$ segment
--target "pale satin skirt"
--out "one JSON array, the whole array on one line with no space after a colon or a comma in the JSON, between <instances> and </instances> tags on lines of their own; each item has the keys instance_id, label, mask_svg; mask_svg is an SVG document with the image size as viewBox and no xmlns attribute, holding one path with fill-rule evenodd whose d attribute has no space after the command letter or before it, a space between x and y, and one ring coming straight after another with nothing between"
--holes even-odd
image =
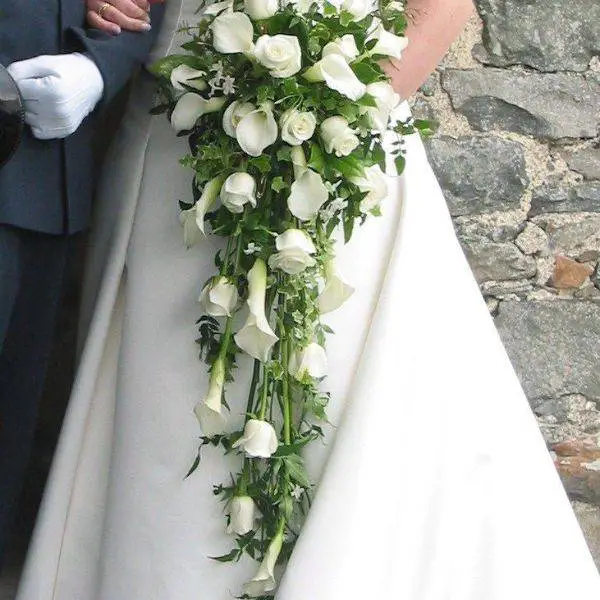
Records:
<instances>
[{"instance_id":1,"label":"pale satin skirt","mask_svg":"<svg viewBox=\"0 0 600 600\"><path fill-rule=\"evenodd\" d=\"M357 290L351 300L328 319L335 332L327 344L331 372L324 385L333 395L326 444L317 444L306 458L318 486L313 506L276 597L280 600L583 600L600 598L600 579L534 419L458 243L441 191L417 136L408 140L407 174L393 183L380 218L371 218L338 253L341 269ZM212 485L227 480L230 467L218 450L206 449L199 470L183 480L197 450L199 429L191 409L207 388L206 366L198 360L194 324L201 313L196 300L202 284L213 272L213 256L221 241L210 236L193 250L184 250L176 200L190 199L190 175L176 163L187 149L163 120L146 116L151 94L141 82L106 170L101 189L101 214L88 275L88 297L94 299L88 338L17 600L226 600L239 594L256 566L246 559L235 565L217 563L208 558L230 550L221 505L212 494ZM251 364L243 359L228 393L232 422L241 423Z\"/></svg>"}]
</instances>

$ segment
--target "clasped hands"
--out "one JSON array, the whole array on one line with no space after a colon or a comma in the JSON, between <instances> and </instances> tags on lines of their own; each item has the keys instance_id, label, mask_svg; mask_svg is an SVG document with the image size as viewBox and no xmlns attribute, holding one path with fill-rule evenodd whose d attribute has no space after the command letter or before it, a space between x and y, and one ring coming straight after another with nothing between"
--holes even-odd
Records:
<instances>
[{"instance_id":1,"label":"clasped hands","mask_svg":"<svg viewBox=\"0 0 600 600\"><path fill-rule=\"evenodd\" d=\"M102 97L104 89L104 83L101 73L93 60L84 54L74 53L61 55L46 55L12 63L8 69L21 91L25 108L25 122L29 125L34 136L43 140L64 138L75 132L85 117L92 112ZM149 9L151 3L159 3L165 0L111 0L107 2L99 0L86 0L88 25L114 35L120 34L122 28L132 31L144 32L150 29Z\"/></svg>"}]
</instances>

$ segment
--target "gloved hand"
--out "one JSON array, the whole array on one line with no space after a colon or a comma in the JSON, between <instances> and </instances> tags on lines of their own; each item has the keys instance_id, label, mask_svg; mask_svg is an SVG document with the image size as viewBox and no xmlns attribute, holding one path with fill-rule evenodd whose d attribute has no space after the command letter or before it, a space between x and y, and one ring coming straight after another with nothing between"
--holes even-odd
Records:
<instances>
[{"instance_id":1,"label":"gloved hand","mask_svg":"<svg viewBox=\"0 0 600 600\"><path fill-rule=\"evenodd\" d=\"M17 83L23 97L25 108L25 121L30 126L34 136L40 139L64 138L75 132L83 120L95 107L101 98L104 90L104 82L98 67L90 58L78 53L40 56L11 64L8 70Z\"/></svg>"}]
</instances>

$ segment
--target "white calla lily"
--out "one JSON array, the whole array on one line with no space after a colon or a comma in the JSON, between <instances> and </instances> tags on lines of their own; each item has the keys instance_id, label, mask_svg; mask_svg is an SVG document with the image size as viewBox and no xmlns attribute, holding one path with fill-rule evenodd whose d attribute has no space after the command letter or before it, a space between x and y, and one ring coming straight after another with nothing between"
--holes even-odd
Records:
<instances>
[{"instance_id":1,"label":"white calla lily","mask_svg":"<svg viewBox=\"0 0 600 600\"><path fill-rule=\"evenodd\" d=\"M290 155L292 162L294 174L294 177L296 180L300 178L303 173L307 170L307 163L303 148L300 146L296 146L291 148Z\"/></svg>"},{"instance_id":2,"label":"white calla lily","mask_svg":"<svg viewBox=\"0 0 600 600\"><path fill-rule=\"evenodd\" d=\"M328 190L323 181L321 175L310 169L306 169L299 178L292 183L290 194L287 201L288 208L293 215L302 221L307 221L315 217L323 204L327 201L329 194Z\"/></svg>"},{"instance_id":3,"label":"white calla lily","mask_svg":"<svg viewBox=\"0 0 600 600\"><path fill-rule=\"evenodd\" d=\"M222 413L222 398L225 379L225 368L223 360L218 357L212 367L209 383L209 389L206 398L202 401L196 404L194 411L199 422L204 435L210 437L220 434L224 432L226 423L224 415Z\"/></svg>"},{"instance_id":4,"label":"white calla lily","mask_svg":"<svg viewBox=\"0 0 600 600\"><path fill-rule=\"evenodd\" d=\"M214 317L230 316L238 303L238 293L237 288L227 277L219 276L214 278L204 287L199 298L200 303L207 314Z\"/></svg>"},{"instance_id":5,"label":"white calla lily","mask_svg":"<svg viewBox=\"0 0 600 600\"><path fill-rule=\"evenodd\" d=\"M326 153L334 153L339 157L348 155L359 146L360 141L353 131L349 126L347 119L341 116L332 116L323 121L320 128L320 134L323 141Z\"/></svg>"},{"instance_id":6,"label":"white calla lily","mask_svg":"<svg viewBox=\"0 0 600 600\"><path fill-rule=\"evenodd\" d=\"M363 19L375 9L375 2L372 0L343 0L342 4L342 8L346 11L352 14L354 18L358 21Z\"/></svg>"},{"instance_id":7,"label":"white calla lily","mask_svg":"<svg viewBox=\"0 0 600 600\"><path fill-rule=\"evenodd\" d=\"M249 203L252 207L256 207L256 183L253 177L245 172L237 172L228 176L223 185L220 192L220 199L224 206L232 213L238 214L243 212L245 204Z\"/></svg>"},{"instance_id":8,"label":"white calla lily","mask_svg":"<svg viewBox=\"0 0 600 600\"><path fill-rule=\"evenodd\" d=\"M350 34L346 34L330 42L325 45L322 51L322 56L324 57L333 54L341 56L348 63L352 62L359 54L354 36Z\"/></svg>"},{"instance_id":9,"label":"white calla lily","mask_svg":"<svg viewBox=\"0 0 600 600\"><path fill-rule=\"evenodd\" d=\"M267 421L256 419L249 419L245 425L243 435L233 445L234 448L240 448L251 458L270 458L277 449L278 445L278 439L274 427Z\"/></svg>"},{"instance_id":10,"label":"white calla lily","mask_svg":"<svg viewBox=\"0 0 600 600\"><path fill-rule=\"evenodd\" d=\"M237 127L242 118L257 108L252 103L238 101L236 100L230 104L224 112L222 125L225 132L230 137L235 138Z\"/></svg>"},{"instance_id":11,"label":"white calla lily","mask_svg":"<svg viewBox=\"0 0 600 600\"><path fill-rule=\"evenodd\" d=\"M204 234L204 219L206 214L217 200L220 190L224 180L223 176L217 176L205 184L201 196L195 206L196 212L196 223L199 230Z\"/></svg>"},{"instance_id":12,"label":"white calla lily","mask_svg":"<svg viewBox=\"0 0 600 600\"><path fill-rule=\"evenodd\" d=\"M278 0L244 0L245 12L254 20L262 20L270 18L277 13L279 6Z\"/></svg>"},{"instance_id":13,"label":"white calla lily","mask_svg":"<svg viewBox=\"0 0 600 600\"><path fill-rule=\"evenodd\" d=\"M400 97L389 83L385 82L375 82L366 86L366 91L375 99L376 107L361 107L361 112L368 115L370 123L374 130L381 132L385 131L388 126L392 112L398 105L400 101Z\"/></svg>"},{"instance_id":14,"label":"white calla lily","mask_svg":"<svg viewBox=\"0 0 600 600\"><path fill-rule=\"evenodd\" d=\"M186 87L191 87L200 91L207 89L208 85L202 78L206 75L206 72L196 69L182 63L171 71L170 79L172 87L178 91L185 91Z\"/></svg>"},{"instance_id":15,"label":"white calla lily","mask_svg":"<svg viewBox=\"0 0 600 600\"><path fill-rule=\"evenodd\" d=\"M378 165L374 165L363 169L363 176L351 178L351 181L363 192L368 192L361 202L360 209L362 213L377 212L380 206L381 202L385 199L388 194L388 185L386 176Z\"/></svg>"},{"instance_id":16,"label":"white calla lily","mask_svg":"<svg viewBox=\"0 0 600 600\"><path fill-rule=\"evenodd\" d=\"M254 50L254 56L259 63L268 69L271 76L275 78L283 78L290 77L300 71L302 54L300 45L298 39L294 36L279 34L273 36L267 35L263 35L258 38Z\"/></svg>"},{"instance_id":17,"label":"white calla lily","mask_svg":"<svg viewBox=\"0 0 600 600\"><path fill-rule=\"evenodd\" d=\"M171 125L176 132L191 130L202 115L218 111L222 108L226 101L225 97L214 97L207 99L193 92L189 92L182 95L177 102L175 107L171 115Z\"/></svg>"},{"instance_id":18,"label":"white calla lily","mask_svg":"<svg viewBox=\"0 0 600 600\"><path fill-rule=\"evenodd\" d=\"M311 82L317 82L324 81L328 87L353 100L359 100L364 94L366 90L366 86L359 80L346 61L344 57L337 54L329 54L304 72L303 77Z\"/></svg>"},{"instance_id":19,"label":"white calla lily","mask_svg":"<svg viewBox=\"0 0 600 600\"><path fill-rule=\"evenodd\" d=\"M326 376L328 363L325 349L317 343L314 342L309 344L305 348L293 352L288 365L288 369L291 375L298 380L301 381L307 376L314 378L322 378Z\"/></svg>"},{"instance_id":20,"label":"white calla lily","mask_svg":"<svg viewBox=\"0 0 600 600\"><path fill-rule=\"evenodd\" d=\"M264 261L258 258L248 273L249 296L247 302L249 309L249 315L245 324L234 337L236 344L245 352L254 358L264 363L268 361L271 348L279 339L270 326L265 313L265 304L267 269Z\"/></svg>"},{"instance_id":21,"label":"white calla lily","mask_svg":"<svg viewBox=\"0 0 600 600\"><path fill-rule=\"evenodd\" d=\"M250 19L245 13L239 12L223 12L215 18L210 26L213 33L213 45L215 49L222 54L243 53L251 53L254 47L253 40L254 31L252 23Z\"/></svg>"},{"instance_id":22,"label":"white calla lily","mask_svg":"<svg viewBox=\"0 0 600 600\"><path fill-rule=\"evenodd\" d=\"M337 309L354 293L355 289L346 282L337 269L335 262L332 260L325 265L325 285L317 299L317 305L321 314L325 314L333 311Z\"/></svg>"},{"instance_id":23,"label":"white calla lily","mask_svg":"<svg viewBox=\"0 0 600 600\"><path fill-rule=\"evenodd\" d=\"M202 239L203 233L198 226L197 221L197 211L196 204L189 209L181 211L179 217L180 222L183 227L184 245L188 248L192 247Z\"/></svg>"},{"instance_id":24,"label":"white calla lily","mask_svg":"<svg viewBox=\"0 0 600 600\"><path fill-rule=\"evenodd\" d=\"M229 12L233 12L233 0L224 0L224 1L211 4L207 6L203 9L201 14L204 16L215 16L225 11Z\"/></svg>"},{"instance_id":25,"label":"white calla lily","mask_svg":"<svg viewBox=\"0 0 600 600\"><path fill-rule=\"evenodd\" d=\"M276 237L276 247L278 252L269 257L269 266L273 269L280 269L290 275L296 275L302 272L307 268L315 265L316 261L311 255L315 253L316 249L308 234L301 230L297 229L289 229Z\"/></svg>"},{"instance_id":26,"label":"white calla lily","mask_svg":"<svg viewBox=\"0 0 600 600\"><path fill-rule=\"evenodd\" d=\"M275 566L283 544L283 530L281 529L270 543L263 559L255 575L244 587L245 592L251 597L257 597L262 596L275 589L276 583L274 572Z\"/></svg>"},{"instance_id":27,"label":"white calla lily","mask_svg":"<svg viewBox=\"0 0 600 600\"><path fill-rule=\"evenodd\" d=\"M253 530L257 513L255 503L253 499L245 494L238 496L234 496L229 503L228 509L229 519L229 524L227 528L227 533L242 536Z\"/></svg>"},{"instance_id":28,"label":"white calla lily","mask_svg":"<svg viewBox=\"0 0 600 600\"><path fill-rule=\"evenodd\" d=\"M302 112L292 108L285 111L280 118L281 136L283 140L292 146L298 146L311 138L314 133L316 126L316 118L313 112Z\"/></svg>"},{"instance_id":29,"label":"white calla lily","mask_svg":"<svg viewBox=\"0 0 600 600\"><path fill-rule=\"evenodd\" d=\"M404 50L408 44L408 38L404 36L399 36L387 31L381 23L370 38L371 39L377 39L375 46L371 49L370 53L374 55L382 55L398 59L400 59Z\"/></svg>"},{"instance_id":30,"label":"white calla lily","mask_svg":"<svg viewBox=\"0 0 600 600\"><path fill-rule=\"evenodd\" d=\"M251 156L255 157L260 156L265 149L276 141L278 132L277 126L271 106L265 104L250 112L243 116L239 122L236 129L236 138L242 150Z\"/></svg>"}]
</instances>

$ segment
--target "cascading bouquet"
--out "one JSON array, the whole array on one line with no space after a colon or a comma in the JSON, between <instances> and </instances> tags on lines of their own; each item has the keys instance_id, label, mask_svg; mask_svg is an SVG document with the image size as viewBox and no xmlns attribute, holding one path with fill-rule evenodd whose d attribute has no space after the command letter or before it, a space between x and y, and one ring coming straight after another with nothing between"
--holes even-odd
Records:
<instances>
[{"instance_id":1,"label":"cascading bouquet","mask_svg":"<svg viewBox=\"0 0 600 600\"><path fill-rule=\"evenodd\" d=\"M425 121L395 121L391 114L400 101L379 62L390 58L399 59L407 41L403 34L407 24L403 1L344 0L340 3L304 0L282 6L278 0L228 0L200 9L198 23L183 26L190 39L182 48L188 53L168 56L153 67L162 82L161 102L154 112L167 112L174 129L189 139L190 152L181 162L194 171L194 202L180 207L185 245L192 246L205 232L207 222L213 234L226 238L226 246L215 256L216 272L204 287L199 298L205 314L198 320L200 353L210 368L209 388L194 410L203 430L198 455L188 475L198 467L202 446L209 444L240 455L240 467L229 485L215 485L214 492L226 502L228 531L235 536L235 548L217 561L237 561L245 553L261 563L254 578L247 583L243 598L265 598L276 586L274 567L288 558L309 505L311 486L300 455L304 446L324 435L318 423L324 419L329 396L320 386L328 368L324 341L329 330L320 316L339 307L354 291L335 269L333 235L340 229L349 240L356 222L379 213L379 204L387 196L386 155L393 155L398 173L404 168L402 136L431 126ZM234 377L237 355L244 352L254 359L244 422L231 434L226 426L224 388ZM240 329L233 322L240 310L247 315Z\"/></svg>"}]
</instances>

